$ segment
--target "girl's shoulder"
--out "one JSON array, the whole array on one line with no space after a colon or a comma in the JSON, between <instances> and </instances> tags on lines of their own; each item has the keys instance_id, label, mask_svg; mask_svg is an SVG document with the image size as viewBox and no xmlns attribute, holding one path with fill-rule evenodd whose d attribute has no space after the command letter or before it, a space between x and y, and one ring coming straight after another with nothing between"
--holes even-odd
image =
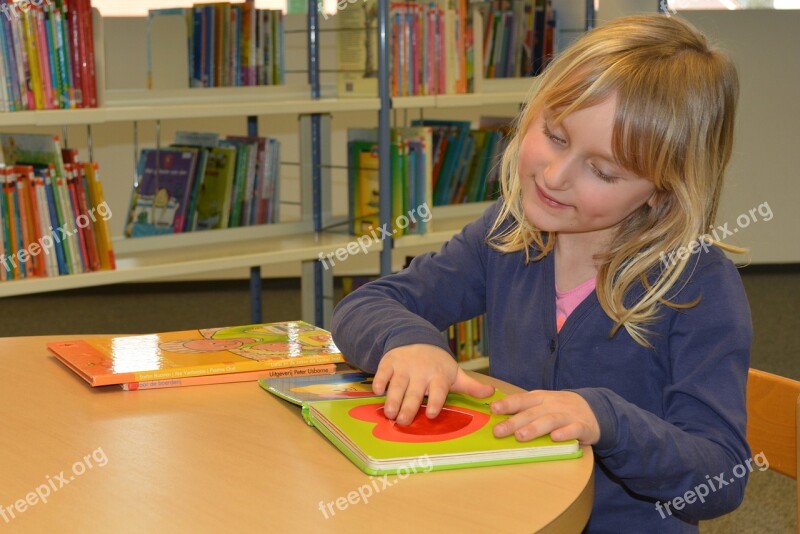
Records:
<instances>
[{"instance_id":1,"label":"girl's shoulder","mask_svg":"<svg viewBox=\"0 0 800 534\"><path fill-rule=\"evenodd\" d=\"M720 248L714 245L708 244L699 248L690 255L687 263L679 278L669 292L668 300L677 303L687 303L699 299L709 298L712 294L718 297L726 296L725 300L741 301L746 302L746 296L743 283L737 266Z\"/></svg>"}]
</instances>

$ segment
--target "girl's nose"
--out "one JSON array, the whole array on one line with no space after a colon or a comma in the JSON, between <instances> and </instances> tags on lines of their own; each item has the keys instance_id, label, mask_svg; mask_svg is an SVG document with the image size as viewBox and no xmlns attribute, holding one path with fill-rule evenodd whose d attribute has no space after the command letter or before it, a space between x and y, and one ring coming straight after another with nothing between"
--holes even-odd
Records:
<instances>
[{"instance_id":1,"label":"girl's nose","mask_svg":"<svg viewBox=\"0 0 800 534\"><path fill-rule=\"evenodd\" d=\"M559 155L553 155L545 168L543 176L543 185L550 190L562 190L567 188L569 180L568 178L569 172L570 162L567 157Z\"/></svg>"}]
</instances>

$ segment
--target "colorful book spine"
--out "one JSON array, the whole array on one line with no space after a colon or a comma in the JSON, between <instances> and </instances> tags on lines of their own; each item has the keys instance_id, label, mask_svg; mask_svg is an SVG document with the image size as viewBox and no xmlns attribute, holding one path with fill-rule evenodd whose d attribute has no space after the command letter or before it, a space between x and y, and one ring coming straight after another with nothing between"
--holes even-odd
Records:
<instances>
[{"instance_id":1,"label":"colorful book spine","mask_svg":"<svg viewBox=\"0 0 800 534\"><path fill-rule=\"evenodd\" d=\"M318 365L280 369L223 374L148 381L132 382L121 384L122 389L129 391L214 384L256 381L263 378L271 378L327 375L335 373L337 364L320 364Z\"/></svg>"}]
</instances>

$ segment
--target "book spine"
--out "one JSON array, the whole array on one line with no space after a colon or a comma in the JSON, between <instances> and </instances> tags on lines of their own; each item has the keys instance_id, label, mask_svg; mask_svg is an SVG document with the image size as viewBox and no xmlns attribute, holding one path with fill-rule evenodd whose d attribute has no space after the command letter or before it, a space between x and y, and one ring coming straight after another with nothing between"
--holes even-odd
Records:
<instances>
[{"instance_id":1,"label":"book spine","mask_svg":"<svg viewBox=\"0 0 800 534\"><path fill-rule=\"evenodd\" d=\"M78 2L81 0L67 0L65 4L67 12L67 37L69 41L69 47L71 67L71 83L74 93L75 107L80 108L86 107L84 98L83 75L83 67L81 59L81 45L82 39L80 27L80 14Z\"/></svg>"},{"instance_id":2,"label":"book spine","mask_svg":"<svg viewBox=\"0 0 800 534\"><path fill-rule=\"evenodd\" d=\"M322 364L320 365L252 372L232 373L220 375L202 376L160 380L133 382L121 384L122 389L130 391L167 388L226 383L235 383L269 378L292 377L310 376L334 374L336 369L336 364Z\"/></svg>"},{"instance_id":3,"label":"book spine","mask_svg":"<svg viewBox=\"0 0 800 534\"><path fill-rule=\"evenodd\" d=\"M107 221L111 214L104 199L102 184L99 174L99 168L98 164L94 162L84 163L84 171L88 185L89 197L93 212L96 215L92 219L98 247L100 268L104 270L112 270L116 267L110 230Z\"/></svg>"},{"instance_id":4,"label":"book spine","mask_svg":"<svg viewBox=\"0 0 800 534\"><path fill-rule=\"evenodd\" d=\"M48 45L48 33L46 28L44 12L41 9L32 9L34 25L34 32L39 59L41 80L43 87L45 109L55 109L59 107L56 98L56 94L53 89L54 78L53 73L53 66L51 61L50 48Z\"/></svg>"},{"instance_id":5,"label":"book spine","mask_svg":"<svg viewBox=\"0 0 800 534\"><path fill-rule=\"evenodd\" d=\"M44 180L34 174L31 178L32 181L38 218L39 233L42 251L44 252L44 272L43 276L54 276L58 275L58 268L55 259L55 251L51 234L48 228L50 227L48 206L44 186Z\"/></svg>"},{"instance_id":6,"label":"book spine","mask_svg":"<svg viewBox=\"0 0 800 534\"><path fill-rule=\"evenodd\" d=\"M333 363L341 363L345 361L340 353L309 356L300 356L289 359L253 361L188 367L180 369L167 369L143 372L135 372L132 380L125 380L129 382L137 382L168 379L185 378L194 376L211 375L277 369Z\"/></svg>"},{"instance_id":7,"label":"book spine","mask_svg":"<svg viewBox=\"0 0 800 534\"><path fill-rule=\"evenodd\" d=\"M56 179L51 174L49 169L44 169L43 172L49 215L51 224L48 230L53 239L54 246L56 253L56 258L58 266L58 274L69 274L68 261L66 255L65 244L61 241L61 237L58 228L60 227L58 213L54 180Z\"/></svg>"},{"instance_id":8,"label":"book spine","mask_svg":"<svg viewBox=\"0 0 800 534\"><path fill-rule=\"evenodd\" d=\"M95 54L93 28L93 15L90 0L84 0L82 14L83 20L82 24L83 34L83 40L85 41L86 51L85 56L87 80L84 82L88 93L88 103L87 107L97 107L96 76Z\"/></svg>"},{"instance_id":9,"label":"book spine","mask_svg":"<svg viewBox=\"0 0 800 534\"><path fill-rule=\"evenodd\" d=\"M30 68L30 85L33 96L33 107L30 109L44 109L45 106L40 73L39 57L37 53L33 28L33 13L29 11L21 16L22 20L24 35L23 41L24 41Z\"/></svg>"},{"instance_id":10,"label":"book spine","mask_svg":"<svg viewBox=\"0 0 800 534\"><path fill-rule=\"evenodd\" d=\"M4 191L5 178L0 170L0 263L3 267L0 267L0 280L8 280L11 276L11 268L9 255L7 253L9 250L8 241L8 213Z\"/></svg>"},{"instance_id":11,"label":"book spine","mask_svg":"<svg viewBox=\"0 0 800 534\"><path fill-rule=\"evenodd\" d=\"M32 245L38 241L36 234L34 223L34 215L30 201L30 195L28 186L24 172L27 170L23 167L15 167L14 172L16 178L15 183L16 191L20 214L20 227L22 234L23 250L27 252L24 257L20 259L21 264L20 266L25 272L26 277L35 275L38 270L39 264L38 254L35 254Z\"/></svg>"},{"instance_id":12,"label":"book spine","mask_svg":"<svg viewBox=\"0 0 800 534\"><path fill-rule=\"evenodd\" d=\"M15 270L18 278L25 278L28 274L26 267L28 264L22 261L22 253L25 249L24 231L22 226L20 201L16 186L16 182L13 169L7 177L8 194L10 199L10 204L13 208L9 210L13 218L12 229L13 231L12 236L14 249L17 255L17 260L19 260L15 266Z\"/></svg>"}]
</instances>

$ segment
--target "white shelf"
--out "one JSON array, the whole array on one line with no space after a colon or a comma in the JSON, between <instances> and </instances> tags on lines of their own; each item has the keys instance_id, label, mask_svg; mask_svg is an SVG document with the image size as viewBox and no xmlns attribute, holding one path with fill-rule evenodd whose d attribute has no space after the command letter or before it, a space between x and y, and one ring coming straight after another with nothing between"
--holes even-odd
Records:
<instances>
[{"instance_id":1,"label":"white shelf","mask_svg":"<svg viewBox=\"0 0 800 534\"><path fill-rule=\"evenodd\" d=\"M214 103L207 102L204 97L198 100L186 99L181 103L142 103L137 105L115 106L106 106L97 108L66 110L46 110L11 112L0 113L0 128L15 126L58 126L81 125L150 120L209 118L237 116L283 115L356 111L377 111L381 105L377 98L341 99L248 100Z\"/></svg>"},{"instance_id":2,"label":"white shelf","mask_svg":"<svg viewBox=\"0 0 800 534\"><path fill-rule=\"evenodd\" d=\"M304 232L300 234L217 243L212 245L189 248L164 248L117 254L117 270L70 275L0 282L0 297L5 297L148 280L170 278L231 269L316 260L320 252L338 249L352 241L352 237L345 235L323 234L316 235L312 232ZM197 235L208 234L199 231Z\"/></svg>"},{"instance_id":3,"label":"white shelf","mask_svg":"<svg viewBox=\"0 0 800 534\"><path fill-rule=\"evenodd\" d=\"M313 233L313 225L311 221L305 222L299 221L234 228L172 234L148 237L139 237L133 238L119 237L114 239L113 245L116 256L124 256L128 254L162 250L172 250L185 247L210 246L226 243L268 238L302 235Z\"/></svg>"},{"instance_id":4,"label":"white shelf","mask_svg":"<svg viewBox=\"0 0 800 534\"><path fill-rule=\"evenodd\" d=\"M474 358L474 359L458 362L459 366L464 370L473 371L485 370L489 368L489 357L482 357Z\"/></svg>"}]
</instances>

